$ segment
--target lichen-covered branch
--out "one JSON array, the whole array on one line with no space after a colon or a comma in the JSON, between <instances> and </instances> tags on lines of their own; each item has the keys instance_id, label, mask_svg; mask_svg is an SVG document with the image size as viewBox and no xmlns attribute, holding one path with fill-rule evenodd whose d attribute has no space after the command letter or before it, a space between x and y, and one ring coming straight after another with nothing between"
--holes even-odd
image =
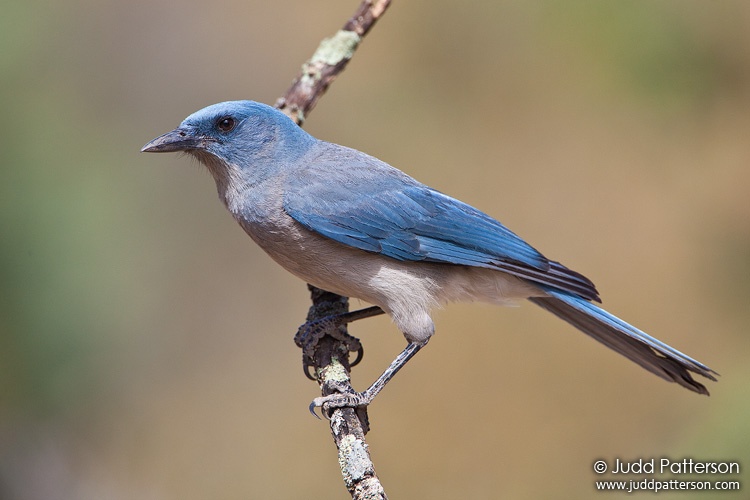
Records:
<instances>
[{"instance_id":1,"label":"lichen-covered branch","mask_svg":"<svg viewBox=\"0 0 750 500\"><path fill-rule=\"evenodd\" d=\"M363 38L390 5L391 0L364 0L354 14L336 34L323 40L311 58L303 64L301 71L285 94L277 100L275 106L301 125L337 75L343 71Z\"/></svg>"},{"instance_id":2,"label":"lichen-covered branch","mask_svg":"<svg viewBox=\"0 0 750 500\"><path fill-rule=\"evenodd\" d=\"M277 100L276 106L301 125L337 75L343 71L364 37L389 6L392 0L363 0L355 13L335 35L322 41L312 57L303 65L302 70L285 94ZM346 487L354 499L388 499L376 474L365 440L365 434L369 427L366 409L338 408L329 414L331 431L338 450L339 463ZM349 345L340 335L324 335L318 344L313 357L312 365L323 396L338 392L354 392L350 384ZM307 285L311 291L312 304L307 317L307 322L348 311L348 299ZM345 325L331 328L346 329Z\"/></svg>"}]
</instances>

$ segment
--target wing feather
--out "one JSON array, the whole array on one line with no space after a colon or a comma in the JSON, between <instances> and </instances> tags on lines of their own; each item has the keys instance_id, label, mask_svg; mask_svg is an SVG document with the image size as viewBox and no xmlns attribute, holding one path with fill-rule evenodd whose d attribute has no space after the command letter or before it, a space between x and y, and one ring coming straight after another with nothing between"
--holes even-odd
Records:
<instances>
[{"instance_id":1,"label":"wing feather","mask_svg":"<svg viewBox=\"0 0 750 500\"><path fill-rule=\"evenodd\" d=\"M302 171L292 179L284 198L285 212L306 228L343 244L403 261L435 262L495 269L544 285L569 292L589 300L598 300L598 293L590 280L558 263L551 261L499 222L481 211L419 183L401 172L370 157L366 157L370 165L356 165L345 172L325 172L321 169ZM346 183L327 182L323 175L346 175Z\"/></svg>"}]
</instances>

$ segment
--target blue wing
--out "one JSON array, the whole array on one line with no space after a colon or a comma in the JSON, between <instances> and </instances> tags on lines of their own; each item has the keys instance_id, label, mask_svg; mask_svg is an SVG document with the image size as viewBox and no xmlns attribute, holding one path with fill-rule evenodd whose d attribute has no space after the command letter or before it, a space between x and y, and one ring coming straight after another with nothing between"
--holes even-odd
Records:
<instances>
[{"instance_id":1,"label":"blue wing","mask_svg":"<svg viewBox=\"0 0 750 500\"><path fill-rule=\"evenodd\" d=\"M402 261L419 261L445 263L495 269L568 292L589 300L599 300L595 287L588 279L556 262L549 260L499 222L475 208L423 185L399 171L370 157L365 157L366 164L350 163L345 170L338 168L297 171L283 199L286 213L308 229L347 245Z\"/></svg>"}]
</instances>

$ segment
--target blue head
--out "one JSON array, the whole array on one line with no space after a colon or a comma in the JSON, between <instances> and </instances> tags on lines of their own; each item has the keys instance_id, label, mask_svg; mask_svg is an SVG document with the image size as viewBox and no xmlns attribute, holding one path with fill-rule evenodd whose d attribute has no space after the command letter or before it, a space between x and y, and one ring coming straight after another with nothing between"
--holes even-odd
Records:
<instances>
[{"instance_id":1,"label":"blue head","mask_svg":"<svg viewBox=\"0 0 750 500\"><path fill-rule=\"evenodd\" d=\"M142 148L142 152L185 152L194 156L209 169L216 181L220 191L225 191L228 185L236 182L254 184L267 175L271 175L304 153L316 141L281 112L267 105L251 101L229 101L209 106L188 116L176 129L153 140Z\"/></svg>"}]
</instances>

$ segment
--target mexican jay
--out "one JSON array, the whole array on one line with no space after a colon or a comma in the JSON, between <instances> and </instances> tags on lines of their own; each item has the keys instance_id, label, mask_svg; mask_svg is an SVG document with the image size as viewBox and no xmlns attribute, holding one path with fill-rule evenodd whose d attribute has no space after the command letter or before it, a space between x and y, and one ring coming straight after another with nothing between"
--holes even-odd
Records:
<instances>
[{"instance_id":1,"label":"mexican jay","mask_svg":"<svg viewBox=\"0 0 750 500\"><path fill-rule=\"evenodd\" d=\"M304 281L322 289L375 304L390 316L409 344L371 388L352 397L336 395L316 399L313 405L346 406L367 405L387 382L435 333L431 310L447 302L478 301L510 306L525 298L566 321L593 338L660 377L703 395L709 391L691 376L691 372L715 381L713 370L594 305L601 300L591 280L548 258L493 218L467 204L428 187L399 170L363 152L313 138L279 110L250 100L214 104L187 117L178 127L143 146L145 152L187 152L207 167L216 183L220 199L248 235L277 263Z\"/></svg>"}]
</instances>

